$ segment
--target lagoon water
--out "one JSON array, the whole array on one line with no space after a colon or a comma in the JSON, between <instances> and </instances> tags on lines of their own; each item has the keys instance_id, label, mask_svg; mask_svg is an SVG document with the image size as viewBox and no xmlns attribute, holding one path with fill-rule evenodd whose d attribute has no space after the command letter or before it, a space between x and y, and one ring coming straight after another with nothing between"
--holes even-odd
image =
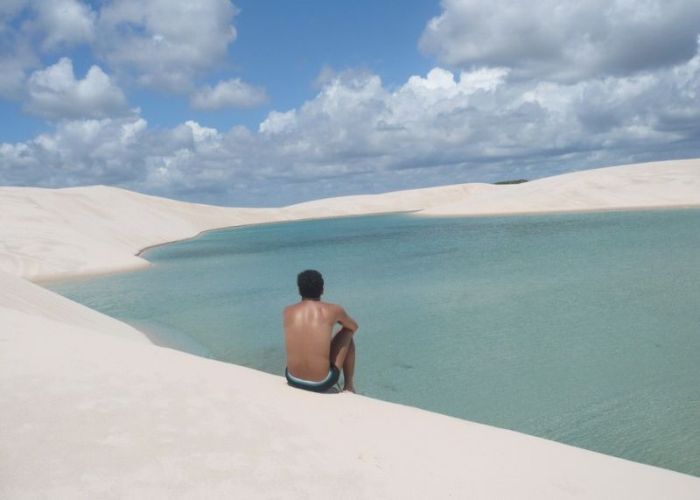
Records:
<instances>
[{"instance_id":1,"label":"lagoon water","mask_svg":"<svg viewBox=\"0 0 700 500\"><path fill-rule=\"evenodd\" d=\"M297 300L295 278L298 271L313 267L325 273L327 300L341 303L359 321L356 385L363 394L531 434L634 460L700 476L700 210L678 210L465 218L429 218L403 214L270 224L210 232L196 239L155 248L144 254L154 265L146 270L53 285L51 289L150 332L157 343L282 375L284 355L280 313L284 306Z\"/></svg>"}]
</instances>

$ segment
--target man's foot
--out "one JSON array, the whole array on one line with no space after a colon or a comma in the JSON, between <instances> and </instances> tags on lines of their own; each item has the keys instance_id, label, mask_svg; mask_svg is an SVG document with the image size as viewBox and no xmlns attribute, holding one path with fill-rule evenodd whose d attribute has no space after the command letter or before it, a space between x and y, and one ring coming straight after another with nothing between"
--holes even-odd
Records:
<instances>
[{"instance_id":1,"label":"man's foot","mask_svg":"<svg viewBox=\"0 0 700 500\"><path fill-rule=\"evenodd\" d=\"M356 390L353 384L346 384L343 388L343 392L349 392L356 393Z\"/></svg>"}]
</instances>

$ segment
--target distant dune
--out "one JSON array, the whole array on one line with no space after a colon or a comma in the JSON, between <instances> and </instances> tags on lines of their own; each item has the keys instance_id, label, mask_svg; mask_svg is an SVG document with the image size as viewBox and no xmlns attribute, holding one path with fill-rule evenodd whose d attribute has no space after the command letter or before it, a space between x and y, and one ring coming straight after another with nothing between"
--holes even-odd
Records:
<instances>
[{"instance_id":1,"label":"distant dune","mask_svg":"<svg viewBox=\"0 0 700 500\"><path fill-rule=\"evenodd\" d=\"M278 221L388 212L414 211L446 202L455 202L491 186L478 184L465 184L374 195L349 196L314 201L282 208L238 208L210 206L176 201L142 194L114 187L99 186L59 189L0 187L0 271L28 278L34 281L133 269L149 265L136 254L150 246L192 237L208 229Z\"/></svg>"},{"instance_id":2,"label":"distant dune","mask_svg":"<svg viewBox=\"0 0 700 500\"><path fill-rule=\"evenodd\" d=\"M151 345L140 331L42 288L33 281L137 268L149 264L136 255L145 247L193 236L206 229L287 220L417 210L426 215L466 215L653 207L700 206L700 159L583 171L516 185L467 184L382 194L333 198L273 209L224 208L178 202L104 186L64 189L0 188L0 443L0 498L340 498L357 499L430 498L533 498L700 499L700 479L509 431L351 394L320 395L287 388L284 378Z\"/></svg>"},{"instance_id":3,"label":"distant dune","mask_svg":"<svg viewBox=\"0 0 700 500\"><path fill-rule=\"evenodd\" d=\"M700 159L692 159L621 166L581 171L536 180L520 184L498 186L498 189L479 192L455 202L449 202L425 209L421 213L427 215L474 215L532 213L574 211L609 210L700 206Z\"/></svg>"},{"instance_id":4,"label":"distant dune","mask_svg":"<svg viewBox=\"0 0 700 500\"><path fill-rule=\"evenodd\" d=\"M422 215L478 215L695 206L700 206L700 159L622 166L582 171L511 185L472 183L367 195L346 196L312 201L281 208L241 208L217 207L176 201L105 186L55 189L0 187L0 271L37 280L41 280L138 268L149 264L136 254L148 246L192 237L205 230L249 224L290 220L419 210Z\"/></svg>"}]
</instances>

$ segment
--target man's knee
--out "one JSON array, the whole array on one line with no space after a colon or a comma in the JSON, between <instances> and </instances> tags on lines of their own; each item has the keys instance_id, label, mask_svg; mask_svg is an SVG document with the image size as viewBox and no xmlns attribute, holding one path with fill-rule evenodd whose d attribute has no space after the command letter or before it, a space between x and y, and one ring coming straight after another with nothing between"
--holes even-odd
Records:
<instances>
[{"instance_id":1,"label":"man's knee","mask_svg":"<svg viewBox=\"0 0 700 500\"><path fill-rule=\"evenodd\" d=\"M337 333L332 342L341 346L346 344L348 345L353 342L353 332L344 328Z\"/></svg>"},{"instance_id":2,"label":"man's knee","mask_svg":"<svg viewBox=\"0 0 700 500\"><path fill-rule=\"evenodd\" d=\"M331 348L331 362L341 366L343 364L345 357L350 350L354 349L353 336L351 331L344 329L338 332L332 341Z\"/></svg>"}]
</instances>

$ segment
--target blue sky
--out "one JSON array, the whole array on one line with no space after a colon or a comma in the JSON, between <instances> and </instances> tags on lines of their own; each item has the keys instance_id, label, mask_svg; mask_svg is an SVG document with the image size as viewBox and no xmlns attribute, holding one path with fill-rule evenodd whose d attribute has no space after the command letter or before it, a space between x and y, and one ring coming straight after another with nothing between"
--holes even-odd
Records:
<instances>
[{"instance_id":1,"label":"blue sky","mask_svg":"<svg viewBox=\"0 0 700 500\"><path fill-rule=\"evenodd\" d=\"M179 199L229 205L275 206L321 197L465 182L489 182L512 178L536 178L572 170L633 162L700 156L700 57L698 53L700 6L696 0L602 1L540 0L526 4L515 0L307 1L227 0L114 0L101 2L9 0L0 7L0 145L0 184L56 187L102 183Z\"/></svg>"},{"instance_id":2,"label":"blue sky","mask_svg":"<svg viewBox=\"0 0 700 500\"><path fill-rule=\"evenodd\" d=\"M431 70L431 58L423 56L417 49L417 42L428 18L439 13L439 3L431 0L411 0L399 19L394 3L363 0L347 3L319 0L304 0L300 2L285 2L266 0L235 1L238 12L233 23L238 33L237 38L228 48L227 55L202 78L211 83L230 77L240 77L253 84L265 87L269 98L265 104L254 108L225 109L209 111L192 110L186 96L133 87L128 89L130 104L140 107L143 115L150 123L171 127L188 120L194 120L205 126L227 129L239 123L255 129L270 110L289 110L314 96L318 90L315 81L324 68L364 68L382 75L389 85L400 86L410 75ZM14 123L4 121L0 126L3 141L25 140L50 127L44 120L21 112L21 102L4 100L0 104L4 117L7 113L15 117ZM63 55L71 56L76 75L83 75L95 61L93 54L83 46L64 51L50 52L42 58L46 64L54 63ZM31 17L31 9L11 21L15 28ZM100 5L96 2L88 2L94 8Z\"/></svg>"}]
</instances>

